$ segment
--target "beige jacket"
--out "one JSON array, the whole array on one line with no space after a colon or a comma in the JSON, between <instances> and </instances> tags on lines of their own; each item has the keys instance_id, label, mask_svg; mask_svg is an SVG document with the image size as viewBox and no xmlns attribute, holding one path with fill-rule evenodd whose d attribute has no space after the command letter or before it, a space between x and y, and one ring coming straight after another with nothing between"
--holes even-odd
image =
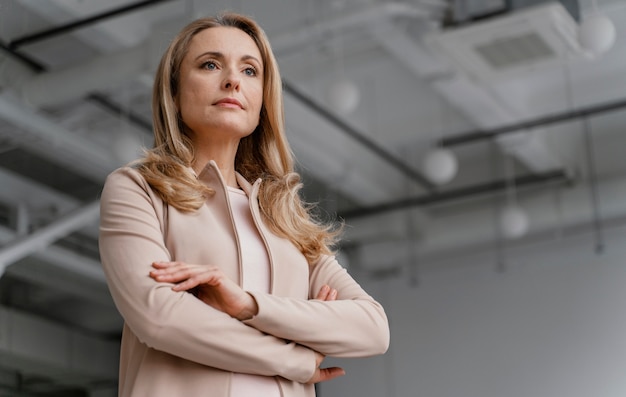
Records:
<instances>
[{"instance_id":1,"label":"beige jacket","mask_svg":"<svg viewBox=\"0 0 626 397\"><path fill-rule=\"evenodd\" d=\"M216 191L196 213L185 214L164 203L137 171L131 168L120 168L108 177L102 192L100 230L100 255L112 296L125 321L122 339L119 393L120 397L172 397L229 396L231 372L275 376L284 397L315 396L313 386L303 384L313 375L315 368L314 350L329 356L354 357L381 354L386 351L389 341L388 323L383 308L366 293L332 257L324 256L310 266L294 245L270 232L261 219L256 198L261 180L251 185L237 174L239 183L248 195L254 220L267 247L271 264L271 294L253 293L259 308L258 316L241 322L203 303L190 293L171 291L171 284L158 283L148 276L152 262L175 260L191 263L219 265L228 277L241 283L240 249L230 210L225 184L215 163L210 162L198 178ZM338 289L338 300L330 302L311 300L324 283Z\"/></svg>"}]
</instances>

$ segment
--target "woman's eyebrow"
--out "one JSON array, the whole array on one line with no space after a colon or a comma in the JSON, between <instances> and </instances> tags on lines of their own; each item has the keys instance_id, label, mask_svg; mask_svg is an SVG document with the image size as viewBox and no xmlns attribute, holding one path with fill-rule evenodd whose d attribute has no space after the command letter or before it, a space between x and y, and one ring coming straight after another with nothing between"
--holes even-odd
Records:
<instances>
[{"instance_id":1,"label":"woman's eyebrow","mask_svg":"<svg viewBox=\"0 0 626 397\"><path fill-rule=\"evenodd\" d=\"M209 55L215 58L224 58L224 57L223 53L216 51L208 51L203 53L202 53L195 58L197 60L207 55Z\"/></svg>"},{"instance_id":2,"label":"woman's eyebrow","mask_svg":"<svg viewBox=\"0 0 626 397\"><path fill-rule=\"evenodd\" d=\"M260 65L262 65L262 62L258 59L255 57L251 55L245 55L241 57L241 60L247 61L249 60L253 60Z\"/></svg>"}]
</instances>

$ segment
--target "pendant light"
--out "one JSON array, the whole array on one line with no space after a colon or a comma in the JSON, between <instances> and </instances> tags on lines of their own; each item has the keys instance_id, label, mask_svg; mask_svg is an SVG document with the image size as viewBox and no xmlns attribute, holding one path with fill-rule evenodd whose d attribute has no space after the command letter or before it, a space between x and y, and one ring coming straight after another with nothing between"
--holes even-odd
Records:
<instances>
[{"instance_id":1,"label":"pendant light","mask_svg":"<svg viewBox=\"0 0 626 397\"><path fill-rule=\"evenodd\" d=\"M337 37L335 41L335 47L337 62L336 74L327 87L326 94L329 105L332 110L342 115L346 115L352 113L358 106L360 102L360 91L358 85L351 79L346 76L344 61L344 46L342 37ZM338 35L342 34L339 31Z\"/></svg>"},{"instance_id":2,"label":"pendant light","mask_svg":"<svg viewBox=\"0 0 626 397\"><path fill-rule=\"evenodd\" d=\"M458 170L458 161L453 151L447 148L441 146L441 141L443 137L443 133L445 120L445 113L446 105L440 97L438 109L439 109L439 121L438 119L439 128L437 140L437 145L429 150L424 157L422 163L422 171L427 178L436 185L443 185L449 183L456 177Z\"/></svg>"},{"instance_id":3,"label":"pendant light","mask_svg":"<svg viewBox=\"0 0 626 397\"><path fill-rule=\"evenodd\" d=\"M596 0L593 0L593 10L592 14L584 18L580 25L578 35L579 42L582 48L587 51L596 56L600 55L606 52L614 45L616 38L616 29L614 24L610 18L599 10L597 4Z\"/></svg>"},{"instance_id":4,"label":"pendant light","mask_svg":"<svg viewBox=\"0 0 626 397\"><path fill-rule=\"evenodd\" d=\"M330 107L338 113L343 114L348 114L352 112L357 108L360 101L360 92L358 87L352 80L342 77L336 79L329 85L327 93Z\"/></svg>"},{"instance_id":5,"label":"pendant light","mask_svg":"<svg viewBox=\"0 0 626 397\"><path fill-rule=\"evenodd\" d=\"M526 211L518 204L515 187L515 176L514 176L512 159L508 158L505 162L505 166L507 185L507 202L501 211L500 216L500 229L504 237L511 240L520 238L527 234L529 227L529 220Z\"/></svg>"},{"instance_id":6,"label":"pendant light","mask_svg":"<svg viewBox=\"0 0 626 397\"><path fill-rule=\"evenodd\" d=\"M450 149L438 147L430 150L424 158L422 167L425 175L430 181L437 185L441 185L449 183L456 176L458 169L458 162L456 157Z\"/></svg>"}]
</instances>

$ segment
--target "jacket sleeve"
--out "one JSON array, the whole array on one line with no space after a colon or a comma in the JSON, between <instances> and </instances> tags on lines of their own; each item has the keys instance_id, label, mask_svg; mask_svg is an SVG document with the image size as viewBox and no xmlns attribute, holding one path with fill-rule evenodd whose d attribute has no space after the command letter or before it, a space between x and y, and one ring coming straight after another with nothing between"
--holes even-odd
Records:
<instances>
[{"instance_id":1,"label":"jacket sleeve","mask_svg":"<svg viewBox=\"0 0 626 397\"><path fill-rule=\"evenodd\" d=\"M280 376L303 384L313 375L315 368L315 355L309 348L266 334L208 306L189 293L172 291L170 283L158 283L149 277L152 261L170 260L170 255L165 245L162 228L158 213L163 204L137 172L130 169L121 169L108 176L102 194L99 244L101 259L111 293L117 307L127 324L136 336L149 347L205 365L229 371L270 376Z\"/></svg>"},{"instance_id":2,"label":"jacket sleeve","mask_svg":"<svg viewBox=\"0 0 626 397\"><path fill-rule=\"evenodd\" d=\"M279 297L273 295L258 293L252 293L257 302L259 309L258 314L245 322L263 332L307 346L327 356L344 357L361 357L382 354L389 348L389 332L388 321L382 306L366 293L354 279L337 262L334 257L322 256L312 267L309 283L310 300ZM324 283L338 290L338 296L336 301L321 301L312 299Z\"/></svg>"}]
</instances>

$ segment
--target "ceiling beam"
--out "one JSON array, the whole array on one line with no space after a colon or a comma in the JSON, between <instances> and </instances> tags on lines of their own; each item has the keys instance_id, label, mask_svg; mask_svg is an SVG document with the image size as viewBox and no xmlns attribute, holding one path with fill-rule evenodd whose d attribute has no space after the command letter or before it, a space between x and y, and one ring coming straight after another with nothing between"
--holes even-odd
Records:
<instances>
[{"instance_id":1,"label":"ceiling beam","mask_svg":"<svg viewBox=\"0 0 626 397\"><path fill-rule=\"evenodd\" d=\"M0 274L2 274L7 266L35 252L43 249L47 247L55 241L81 228L98 219L99 213L100 202L98 200L72 211L33 233L16 239L0 249Z\"/></svg>"},{"instance_id":2,"label":"ceiling beam","mask_svg":"<svg viewBox=\"0 0 626 397\"><path fill-rule=\"evenodd\" d=\"M433 191L436 186L417 171L398 158L379 144L369 138L364 134L353 128L322 106L289 83L283 80L284 91L305 105L310 109L337 127L342 132L349 136L400 172L412 180L428 190Z\"/></svg>"},{"instance_id":3,"label":"ceiling beam","mask_svg":"<svg viewBox=\"0 0 626 397\"><path fill-rule=\"evenodd\" d=\"M170 0L145 0L107 11L48 29L20 37L9 42L8 47L14 49L59 35L63 34L88 26L106 19L122 15L132 11L161 3L165 1L172 1Z\"/></svg>"},{"instance_id":4,"label":"ceiling beam","mask_svg":"<svg viewBox=\"0 0 626 397\"><path fill-rule=\"evenodd\" d=\"M146 120L134 113L124 109L119 105L110 100L104 95L96 93L91 93L88 98L93 101L119 116L125 118L135 125L147 131L152 132L152 127L151 122ZM26 66L33 72L38 73L42 73L47 71L47 68L42 63L35 60L31 57L23 53L16 49L11 48L8 44L0 41L0 49L5 51L6 53ZM31 82L34 77L29 77L26 81ZM19 92L22 88L21 85L18 90ZM20 85L22 81L20 78Z\"/></svg>"},{"instance_id":5,"label":"ceiling beam","mask_svg":"<svg viewBox=\"0 0 626 397\"><path fill-rule=\"evenodd\" d=\"M476 125L486 127L519 120L528 111L506 98L501 98L486 84L480 83L472 79L438 53L409 37L393 25L392 20L383 20L368 26L370 35L390 54L402 62L413 73L422 80L429 81L432 87L448 104L456 109ZM538 173L546 172L562 166L555 155L551 154L540 135L536 134L532 140L533 145L520 146L510 153L529 169ZM504 142L497 142L501 144L508 145Z\"/></svg>"},{"instance_id":6,"label":"ceiling beam","mask_svg":"<svg viewBox=\"0 0 626 397\"><path fill-rule=\"evenodd\" d=\"M328 18L324 18L316 22L302 26L301 28L276 35L270 37L273 50L278 56L291 52L301 51L308 44L316 40L322 39L330 33L352 29L373 24L385 18L394 18L398 17L424 19L429 19L435 14L442 15L446 4L435 1L432 7L425 6L421 4L408 4L400 2L387 2L380 4L372 4L355 10L350 7L350 11Z\"/></svg>"},{"instance_id":7,"label":"ceiling beam","mask_svg":"<svg viewBox=\"0 0 626 397\"><path fill-rule=\"evenodd\" d=\"M43 156L63 165L88 178L101 183L109 173L120 165L112 154L90 141L69 131L33 109L26 107L6 94L0 96L0 118L17 127L16 129L6 130L10 133L8 137L22 146L38 152ZM73 158L67 158L69 153Z\"/></svg>"},{"instance_id":8,"label":"ceiling beam","mask_svg":"<svg viewBox=\"0 0 626 397\"><path fill-rule=\"evenodd\" d=\"M539 174L534 174L517 177L512 181L504 180L498 180L459 188L427 195L403 199L373 206L356 209L339 213L339 217L347 219L370 216L407 208L440 204L451 201L472 198L478 196L503 192L507 186L512 183L519 189L525 187L551 183L571 183L571 177L561 170Z\"/></svg>"},{"instance_id":9,"label":"ceiling beam","mask_svg":"<svg viewBox=\"0 0 626 397\"><path fill-rule=\"evenodd\" d=\"M626 109L626 98L615 101L594 105L578 109L570 110L519 122L485 130L476 130L453 135L446 138L440 139L443 146L449 147L467 144L485 140L490 140L498 136L517 132L521 130L530 129L542 126L564 122Z\"/></svg>"}]
</instances>

